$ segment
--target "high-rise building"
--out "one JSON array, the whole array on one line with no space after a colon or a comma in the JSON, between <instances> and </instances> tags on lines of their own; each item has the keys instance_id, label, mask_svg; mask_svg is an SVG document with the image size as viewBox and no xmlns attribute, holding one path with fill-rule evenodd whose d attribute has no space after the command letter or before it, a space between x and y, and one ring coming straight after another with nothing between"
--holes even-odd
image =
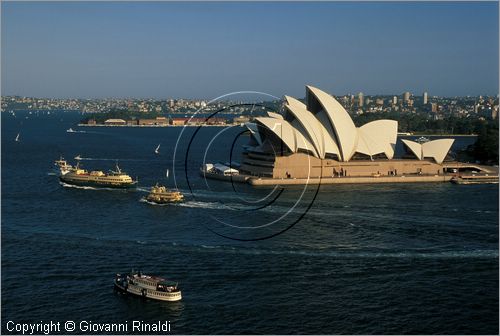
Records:
<instances>
[{"instance_id":1,"label":"high-rise building","mask_svg":"<svg viewBox=\"0 0 500 336\"><path fill-rule=\"evenodd\" d=\"M363 106L364 100L363 101L364 96L362 92L361 92L359 93L358 94L358 104L361 108Z\"/></svg>"},{"instance_id":2,"label":"high-rise building","mask_svg":"<svg viewBox=\"0 0 500 336\"><path fill-rule=\"evenodd\" d=\"M405 92L403 96L403 100L406 104L409 100L410 98L410 92Z\"/></svg>"},{"instance_id":3,"label":"high-rise building","mask_svg":"<svg viewBox=\"0 0 500 336\"><path fill-rule=\"evenodd\" d=\"M396 97L398 96L394 96L392 102L394 105L397 105L398 98Z\"/></svg>"},{"instance_id":4,"label":"high-rise building","mask_svg":"<svg viewBox=\"0 0 500 336\"><path fill-rule=\"evenodd\" d=\"M428 102L428 94L429 93L425 92L423 94L423 103L425 106Z\"/></svg>"}]
</instances>

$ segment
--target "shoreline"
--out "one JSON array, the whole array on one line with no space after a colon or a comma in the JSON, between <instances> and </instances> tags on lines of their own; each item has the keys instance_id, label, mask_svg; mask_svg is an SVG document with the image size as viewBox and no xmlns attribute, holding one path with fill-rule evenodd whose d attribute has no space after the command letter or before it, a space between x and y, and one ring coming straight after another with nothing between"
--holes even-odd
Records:
<instances>
[{"instance_id":1,"label":"shoreline","mask_svg":"<svg viewBox=\"0 0 500 336\"><path fill-rule=\"evenodd\" d=\"M295 179L255 178L248 179L247 183L253 186L264 186L280 184L281 185L305 185L310 184L314 185L321 184L327 185L336 184L369 184L392 183L410 183L449 182L454 175L407 176L403 175L401 176L365 177L336 177L303 179L305 178Z\"/></svg>"},{"instance_id":2,"label":"shoreline","mask_svg":"<svg viewBox=\"0 0 500 336\"><path fill-rule=\"evenodd\" d=\"M201 172L201 176L211 179L228 182L245 183L254 186L289 185L305 185L309 184L314 185L322 184L326 185L339 184L372 184L395 183L434 183L451 182L452 178L457 174L435 175L419 175L381 176L366 176L344 177L304 178L280 178L260 177L245 175L226 176L218 174L208 173ZM490 177L498 176L498 173L493 173ZM473 175L466 175L474 180ZM478 180L484 175L478 175Z\"/></svg>"},{"instance_id":3,"label":"shoreline","mask_svg":"<svg viewBox=\"0 0 500 336\"><path fill-rule=\"evenodd\" d=\"M239 126L242 124L237 124L215 125L204 125L206 124L200 125L108 125L98 124L94 125L82 124L80 123L76 125L79 127L197 127L201 126L206 127L206 126L213 127L222 127L235 126ZM410 135L398 135L398 138L401 137L428 136L430 137L443 136L449 136L472 137L476 137L479 135L473 134L414 134Z\"/></svg>"},{"instance_id":4,"label":"shoreline","mask_svg":"<svg viewBox=\"0 0 500 336\"><path fill-rule=\"evenodd\" d=\"M259 177L245 175L227 176L209 173L201 173L202 176L211 179L229 182L246 183L252 186L288 185L305 185L309 184L313 185L322 184L328 185L335 184L369 184L392 183L409 183L450 182L450 181L454 175L432 175L418 176L412 175L390 176L382 176L378 177L368 176L344 177L306 178L281 178Z\"/></svg>"},{"instance_id":5,"label":"shoreline","mask_svg":"<svg viewBox=\"0 0 500 336\"><path fill-rule=\"evenodd\" d=\"M139 127L137 128L144 127L159 127L157 128L164 127L201 127L199 126L206 127L223 127L236 126L240 126L240 124L215 125L204 125L206 124L200 125L106 125L98 124L94 125L82 124L77 124L78 127Z\"/></svg>"},{"instance_id":6,"label":"shoreline","mask_svg":"<svg viewBox=\"0 0 500 336\"><path fill-rule=\"evenodd\" d=\"M475 134L414 134L410 135L398 135L398 137L407 136L427 136L431 137L438 136L454 136L471 137L476 137L479 135Z\"/></svg>"}]
</instances>

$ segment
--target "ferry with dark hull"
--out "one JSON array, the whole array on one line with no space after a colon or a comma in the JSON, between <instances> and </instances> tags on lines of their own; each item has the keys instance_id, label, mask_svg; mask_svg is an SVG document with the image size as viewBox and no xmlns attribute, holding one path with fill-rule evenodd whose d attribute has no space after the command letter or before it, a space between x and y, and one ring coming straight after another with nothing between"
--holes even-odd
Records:
<instances>
[{"instance_id":1,"label":"ferry with dark hull","mask_svg":"<svg viewBox=\"0 0 500 336\"><path fill-rule=\"evenodd\" d=\"M102 171L88 171L80 167L79 162L75 167L62 165L60 160L56 161L60 168L60 181L69 184L79 186L114 188L120 188L124 189L129 188L135 188L137 184L137 180L133 180L129 175L121 170L117 164L116 166L116 170L105 173Z\"/></svg>"},{"instance_id":2,"label":"ferry with dark hull","mask_svg":"<svg viewBox=\"0 0 500 336\"><path fill-rule=\"evenodd\" d=\"M115 289L125 293L127 293L147 298L164 301L178 301L182 299L182 295L177 283L160 277L142 274L141 272L132 272L128 274L116 274L114 285Z\"/></svg>"}]
</instances>

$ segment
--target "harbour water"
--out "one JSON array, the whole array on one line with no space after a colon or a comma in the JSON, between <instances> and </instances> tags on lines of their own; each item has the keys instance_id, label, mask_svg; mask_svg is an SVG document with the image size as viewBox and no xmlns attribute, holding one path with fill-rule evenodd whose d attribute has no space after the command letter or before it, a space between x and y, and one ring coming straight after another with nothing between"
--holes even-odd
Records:
<instances>
[{"instance_id":1,"label":"harbour water","mask_svg":"<svg viewBox=\"0 0 500 336\"><path fill-rule=\"evenodd\" d=\"M58 112L37 115L16 112L16 117L2 112L2 331L6 333L6 321L21 323L45 321L91 321L97 323L121 323L134 320L149 322L170 321L172 334L310 333L327 334L497 334L499 322L498 231L498 185L455 185L446 183L367 185L338 185L277 190L203 180L197 172L205 152L210 159L228 160L228 145L241 130L236 128L222 133L215 127L185 130L177 146L176 161L171 161L182 128L75 128L79 114ZM86 169L112 169L117 159L121 168L139 179L140 188L135 191L100 190L62 186L53 172L53 163L61 154L70 160L79 154ZM148 301L114 292L112 285L115 273L128 271L132 268L178 281L183 292L183 300L175 303ZM187 195L184 204L155 206L139 201L157 181L172 187L176 184ZM464 146L474 138L457 139L457 146ZM152 153L161 142L160 156ZM69 127L85 132L66 133ZM13 141L20 132L20 142Z\"/></svg>"}]
</instances>

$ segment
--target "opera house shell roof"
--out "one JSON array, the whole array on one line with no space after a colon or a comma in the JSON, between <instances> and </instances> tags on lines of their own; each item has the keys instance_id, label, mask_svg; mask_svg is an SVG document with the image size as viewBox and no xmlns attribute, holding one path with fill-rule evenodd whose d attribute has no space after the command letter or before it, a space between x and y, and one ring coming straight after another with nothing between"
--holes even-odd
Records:
<instances>
[{"instance_id":1,"label":"opera house shell roof","mask_svg":"<svg viewBox=\"0 0 500 336\"><path fill-rule=\"evenodd\" d=\"M258 146L263 149L275 140L281 141L290 153L305 152L321 159L334 157L339 161L346 162L359 155L372 159L381 156L391 160L394 156L398 125L396 120L379 120L368 123L360 127L356 127L348 113L338 101L329 94L317 88L310 86L306 86L306 104L292 97L284 96L284 110L282 114L268 112L268 117L259 117L255 119L255 124L246 124ZM431 156L438 164L443 161L453 142L451 139L441 139L422 145L411 141L403 140L405 144L418 159L422 160Z\"/></svg>"}]
</instances>

